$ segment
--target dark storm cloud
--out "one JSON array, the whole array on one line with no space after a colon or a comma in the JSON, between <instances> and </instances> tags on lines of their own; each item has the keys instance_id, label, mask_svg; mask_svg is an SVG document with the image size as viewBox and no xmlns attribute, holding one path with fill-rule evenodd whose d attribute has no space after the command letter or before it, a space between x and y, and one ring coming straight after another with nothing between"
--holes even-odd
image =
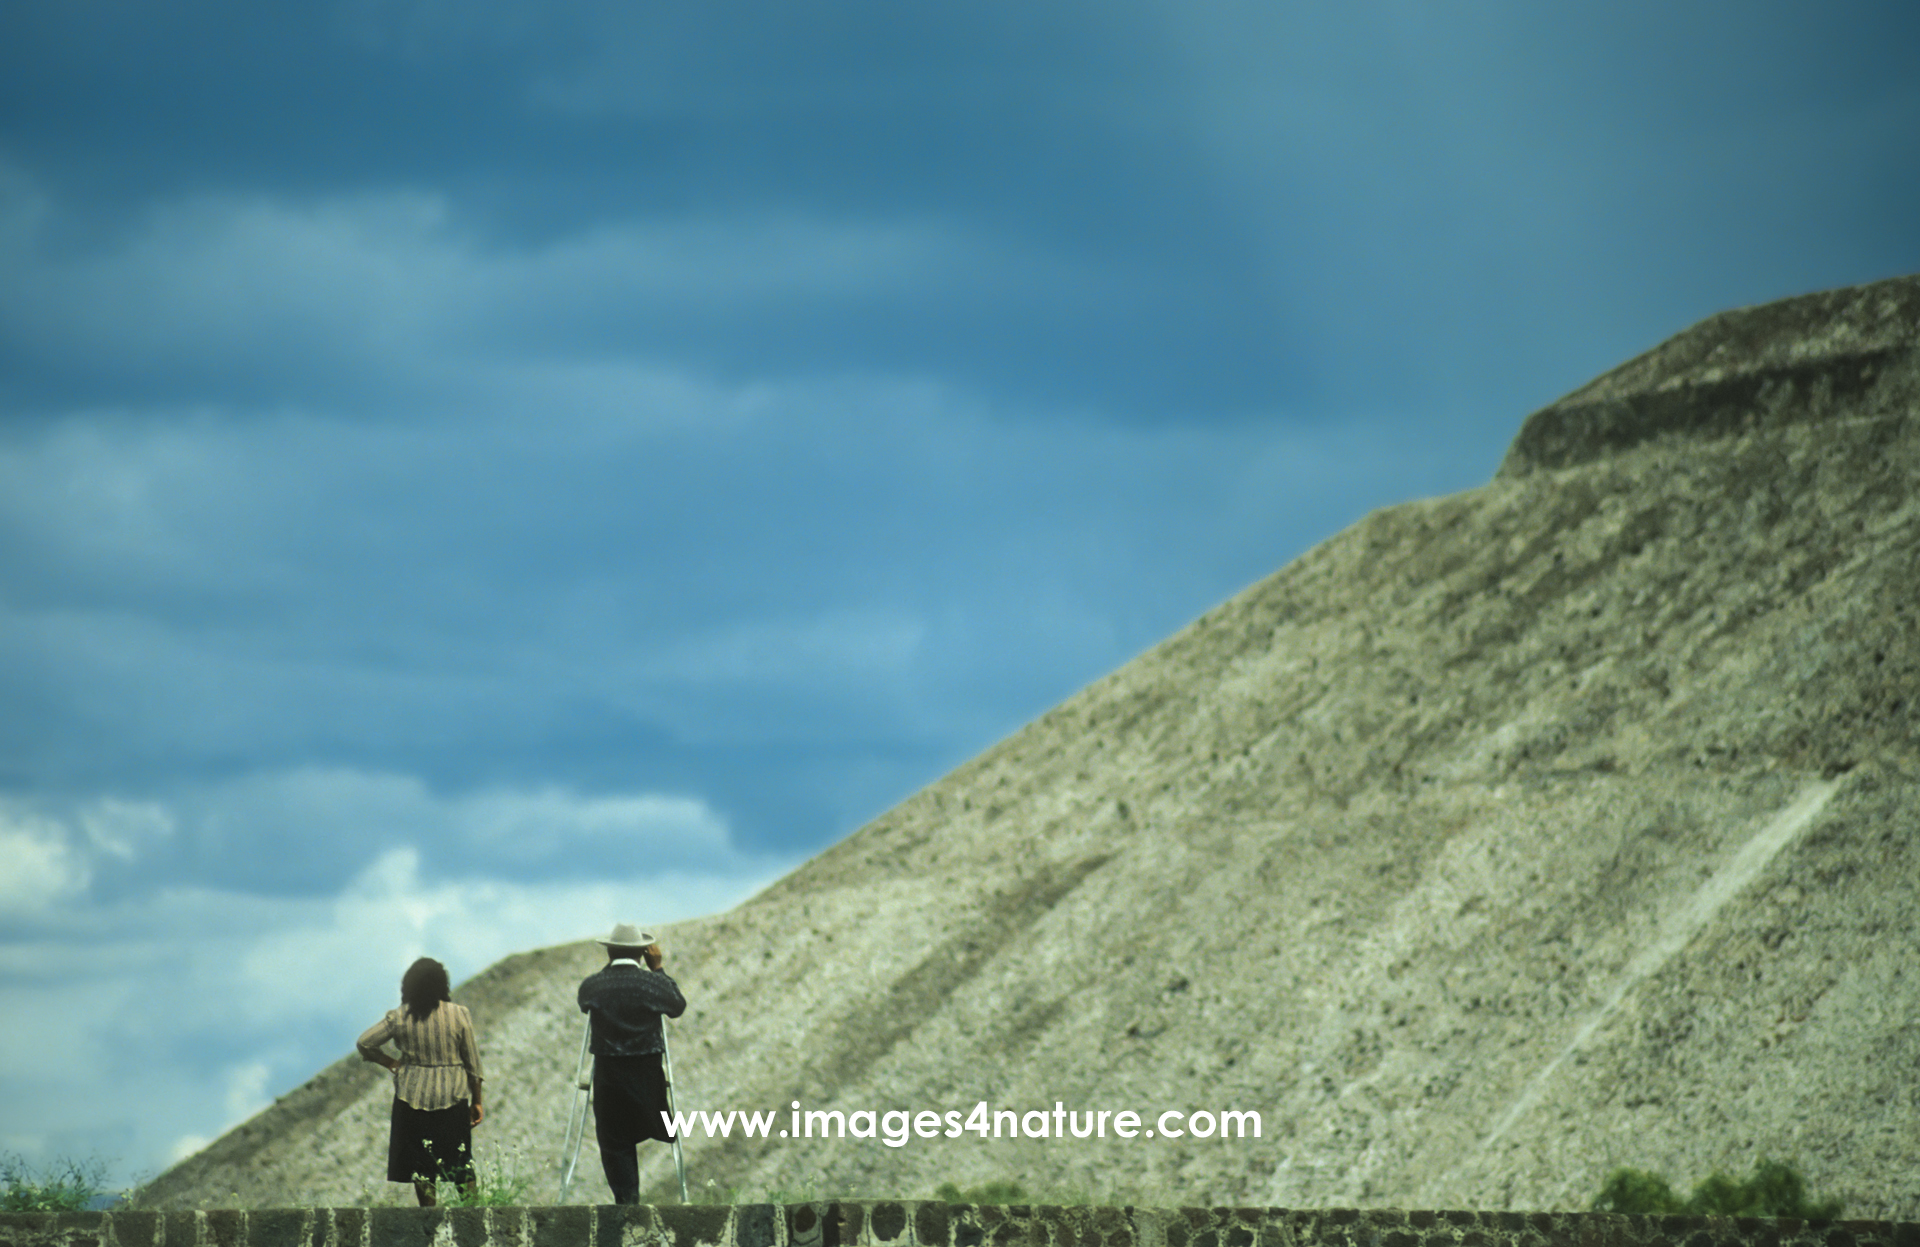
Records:
<instances>
[{"instance_id":1,"label":"dark storm cloud","mask_svg":"<svg viewBox=\"0 0 1920 1247\"><path fill-rule=\"evenodd\" d=\"M742 248L753 252L757 221L882 234L905 225L960 239L973 281L793 290L786 297L716 303L695 291L603 285L480 331L524 350L668 357L733 376L857 370L968 372L1008 396L1099 403L1136 414L1247 408L1308 383L1311 363L1286 339L1283 306L1246 257L1247 233L1188 144L1182 107L1152 34L1124 15L991 5L929 10L866 4L813 12L794 7L626 8L561 19L481 13L439 40L412 34L406 12L309 10L289 22L248 5L196 7L179 15L136 4L81 11L36 7L5 55L12 93L0 145L46 185L58 206L46 245L56 247L108 202L120 210L70 246L109 251L160 202L273 197L285 202L429 188L453 207L477 258L519 256L616 223L654 222L658 248L673 248L685 223L742 220ZM285 400L290 389L329 393L324 364L340 362L296 320L279 326L280 367L197 366L192 356L150 360L134 375L81 354L18 348L5 360L23 399L76 390L97 399Z\"/></svg>"},{"instance_id":2,"label":"dark storm cloud","mask_svg":"<svg viewBox=\"0 0 1920 1247\"><path fill-rule=\"evenodd\" d=\"M53 197L43 247L112 253L164 203L277 203L296 214L360 195L406 203L412 229L479 265L515 266L612 232L627 238L631 261L522 300L503 287L475 291L470 324L431 326L446 347L591 359L651 357L729 377L962 372L981 390L1046 406L1095 403L1109 419L1211 422L1284 406L1295 420L1353 405L1478 400L1505 410L1536 405L1661 334L1722 305L1887 274L1876 240L1897 240L1920 194L1912 81L1897 51L1916 19L1888 5L1854 4L1815 24L1781 12L1630 5L1563 13L1484 3L1445 14L1385 0L1343 14L1265 6L674 6L354 5L269 17L251 6L29 6L17 11L0 143ZM13 334L0 350L16 403L207 400L259 405L322 397L364 408L407 386L313 309L267 304L225 357L160 349L143 358ZM860 235L882 241L855 258L871 279L748 288L647 279L632 260L746 266ZM1566 325L1555 340L1517 351L1543 317ZM1642 327L1679 291L1690 300L1654 332ZM113 228L68 237L114 202ZM905 232L922 245L902 258L884 245ZM1793 245L1811 228L1827 239L1818 255ZM419 327L372 319L387 340ZM1766 277L1749 260L1764 249L1779 253ZM1654 265L1662 283L1629 280Z\"/></svg>"}]
</instances>

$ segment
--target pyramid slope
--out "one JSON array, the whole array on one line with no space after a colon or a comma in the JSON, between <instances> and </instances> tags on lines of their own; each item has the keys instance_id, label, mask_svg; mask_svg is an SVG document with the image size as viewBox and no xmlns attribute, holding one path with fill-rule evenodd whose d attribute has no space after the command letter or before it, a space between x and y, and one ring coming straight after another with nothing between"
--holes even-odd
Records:
<instances>
[{"instance_id":1,"label":"pyramid slope","mask_svg":"<svg viewBox=\"0 0 1920 1247\"><path fill-rule=\"evenodd\" d=\"M1711 391L1747 357L1721 350L1718 379L1701 382L1699 338L1741 342L1718 317L1610 374L1528 421L1582 452L1517 452L1485 488L1376 511L725 914L672 927L666 937L692 1008L673 1031L684 1108L888 1108L1259 1109L1261 1140L1151 1139L691 1140L686 1151L696 1186L908 1196L998 1176L1121 1202L1549 1208L1581 1206L1613 1165L1650 1165L1682 1181L1778 1156L1860 1216L1918 1219L1920 976L1910 955L1916 915L1920 552L1919 318L1877 317L1872 376L1859 380L1855 336L1799 309L1750 351L1794 360L1793 392L1750 418L1579 426L1590 397ZM351 1198L380 1172L387 1092L378 1072L345 1061L153 1184L152 1203L290 1203ZM510 957L463 988L489 1054L492 1102L481 1145L514 1153L549 1195L578 1029L572 987L599 957L591 943ZM1833 316L1920 306L1920 278L1821 296ZM661 1148L642 1176L664 1198L672 1168ZM588 1145L586 1197L605 1198ZM1821 358L1854 381L1821 384Z\"/></svg>"}]
</instances>

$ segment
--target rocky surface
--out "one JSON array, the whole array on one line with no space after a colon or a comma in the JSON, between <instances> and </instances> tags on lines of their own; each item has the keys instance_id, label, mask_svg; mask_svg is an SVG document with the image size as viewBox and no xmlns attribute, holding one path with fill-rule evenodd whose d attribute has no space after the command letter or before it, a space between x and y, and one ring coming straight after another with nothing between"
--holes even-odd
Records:
<instances>
[{"instance_id":1,"label":"rocky surface","mask_svg":"<svg viewBox=\"0 0 1920 1247\"><path fill-rule=\"evenodd\" d=\"M1250 1207L1180 1208L949 1204L943 1201L836 1201L790 1205L454 1208L333 1208L0 1215L0 1247L409 1247L431 1244L453 1247L1575 1247L1920 1247L1920 1223L1844 1220L1810 1222L1781 1218L1330 1209L1308 1211Z\"/></svg>"},{"instance_id":2,"label":"rocky surface","mask_svg":"<svg viewBox=\"0 0 1920 1247\"><path fill-rule=\"evenodd\" d=\"M995 1178L1116 1203L1554 1210L1582 1207L1615 1165L1654 1167L1683 1187L1717 1167L1742 1175L1761 1156L1790 1161L1852 1217L1920 1220L1920 968L1915 961L1920 708L1920 279L1905 279L1717 316L1532 416L1487 487L1379 511L1213 611L728 913L667 929L670 964L693 1004L673 1033L683 1109L1006 1109L1258 1109L1262 1138L797 1140L689 1139L693 1184L776 1196L912 1197ZM385 1147L386 1084L349 1058L152 1184L154 1206L336 1203L375 1185ZM579 1026L572 987L600 955L590 943L510 957L461 989L479 1024L492 1078L483 1145L552 1192ZM671 1190L672 1161L659 1147L642 1172L654 1200ZM584 1195L605 1199L589 1140Z\"/></svg>"},{"instance_id":3,"label":"rocky surface","mask_svg":"<svg viewBox=\"0 0 1920 1247\"><path fill-rule=\"evenodd\" d=\"M1896 418L1913 410L1920 384L1910 364L1916 327L1920 322L1920 282L1899 280L1808 295L1715 315L1577 390L1527 420L1501 468L1501 476L1520 475L1538 468L1564 468L1661 437L1711 438L1791 423L1817 423L1831 419Z\"/></svg>"}]
</instances>

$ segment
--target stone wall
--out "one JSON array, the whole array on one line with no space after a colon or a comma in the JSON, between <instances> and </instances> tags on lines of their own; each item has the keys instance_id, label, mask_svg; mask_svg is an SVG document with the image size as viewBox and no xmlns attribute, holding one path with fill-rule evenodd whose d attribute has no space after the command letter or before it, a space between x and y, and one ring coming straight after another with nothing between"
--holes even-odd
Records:
<instances>
[{"instance_id":1,"label":"stone wall","mask_svg":"<svg viewBox=\"0 0 1920 1247\"><path fill-rule=\"evenodd\" d=\"M794 1205L478 1208L344 1208L0 1214L0 1247L1920 1247L1920 1223L1605 1214L1252 1208L1171 1208L956 1205L907 1201L844 1202Z\"/></svg>"}]
</instances>

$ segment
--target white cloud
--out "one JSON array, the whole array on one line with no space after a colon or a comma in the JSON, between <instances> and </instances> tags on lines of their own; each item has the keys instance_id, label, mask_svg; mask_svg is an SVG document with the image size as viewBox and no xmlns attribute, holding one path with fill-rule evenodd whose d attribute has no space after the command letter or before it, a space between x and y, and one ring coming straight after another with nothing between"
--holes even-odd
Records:
<instances>
[{"instance_id":1,"label":"white cloud","mask_svg":"<svg viewBox=\"0 0 1920 1247\"><path fill-rule=\"evenodd\" d=\"M170 1166L197 1153L213 1141L212 1136L188 1133L180 1136L169 1146L164 1154L164 1164Z\"/></svg>"},{"instance_id":2,"label":"white cloud","mask_svg":"<svg viewBox=\"0 0 1920 1247\"><path fill-rule=\"evenodd\" d=\"M30 916L65 902L87 888L92 875L82 855L69 844L62 825L11 802L0 805L0 878L0 919Z\"/></svg>"},{"instance_id":3,"label":"white cloud","mask_svg":"<svg viewBox=\"0 0 1920 1247\"><path fill-rule=\"evenodd\" d=\"M237 951L239 997L249 1023L263 1027L299 1016L328 1020L347 1040L397 1003L400 976L416 957L432 956L446 963L457 981L512 953L590 937L620 921L658 923L728 908L777 877L792 863L765 861L749 872L724 873L744 860L731 854L709 872L648 870L643 851L631 848L605 855L606 877L594 882L518 883L482 878L429 884L420 878L420 852L408 846L383 853L337 899L303 907Z\"/></svg>"},{"instance_id":4,"label":"white cloud","mask_svg":"<svg viewBox=\"0 0 1920 1247\"><path fill-rule=\"evenodd\" d=\"M420 906L459 907L482 900L487 880L509 870L541 877L625 877L640 871L727 880L762 876L782 859L740 851L725 820L699 797L672 793L580 793L557 783L442 794L414 775L344 768L294 767L177 789L166 800L99 798L58 810L0 796L0 916L41 915L68 906L110 865L140 893L139 872L172 879L184 866L243 895L249 880L312 898L345 861L369 863L339 903L363 896L401 898L420 926L429 918ZM421 876L465 881L437 891L419 882ZM306 901L288 900L290 914Z\"/></svg>"},{"instance_id":5,"label":"white cloud","mask_svg":"<svg viewBox=\"0 0 1920 1247\"><path fill-rule=\"evenodd\" d=\"M147 844L170 837L174 828L174 819L170 812L156 801L134 802L111 798L103 798L78 810L76 817L77 825L95 849L123 860L132 860Z\"/></svg>"},{"instance_id":6,"label":"white cloud","mask_svg":"<svg viewBox=\"0 0 1920 1247\"><path fill-rule=\"evenodd\" d=\"M437 798L409 777L314 771L253 780L252 801L279 785L276 799L309 798L339 819L410 807L452 826L554 836L593 854L597 869L585 880L548 882L480 875L428 879L422 861L447 854L400 842L375 854L348 886L333 896L293 899L202 887L173 888L110 902L93 902L81 891L80 816L68 823L9 805L1 843L11 860L44 862L40 878L68 889L58 911L12 910L17 933L0 947L0 1100L0 1136L18 1140L31 1160L63 1150L98 1154L114 1166L114 1183L172 1164L350 1049L356 1035L398 1002L398 980L414 957L434 955L461 981L508 954L594 936L618 921L661 923L728 909L792 867L793 859L746 855L731 847L723 821L695 799L644 793L582 798L555 787ZM109 854L163 823L190 831L194 812L145 802L87 806L102 834L96 851ZM674 835L699 849L673 870L651 865L648 844Z\"/></svg>"},{"instance_id":7,"label":"white cloud","mask_svg":"<svg viewBox=\"0 0 1920 1247\"><path fill-rule=\"evenodd\" d=\"M259 1061L248 1061L228 1070L226 1093L224 1103L228 1124L244 1121L265 1107L269 1099L267 1091L271 1070L267 1063Z\"/></svg>"},{"instance_id":8,"label":"white cloud","mask_svg":"<svg viewBox=\"0 0 1920 1247\"><path fill-rule=\"evenodd\" d=\"M432 877L486 878L508 864L575 876L598 873L597 857L646 862L651 867L733 877L763 871L768 861L735 849L727 822L700 798L672 793L580 793L564 786L494 787L463 793L437 793L416 775L344 768L302 767L266 772L199 788L179 798L177 812L167 813L212 853L307 858L313 845L332 846L332 861L344 845L378 860L360 880L362 890L417 873L423 861Z\"/></svg>"}]
</instances>

